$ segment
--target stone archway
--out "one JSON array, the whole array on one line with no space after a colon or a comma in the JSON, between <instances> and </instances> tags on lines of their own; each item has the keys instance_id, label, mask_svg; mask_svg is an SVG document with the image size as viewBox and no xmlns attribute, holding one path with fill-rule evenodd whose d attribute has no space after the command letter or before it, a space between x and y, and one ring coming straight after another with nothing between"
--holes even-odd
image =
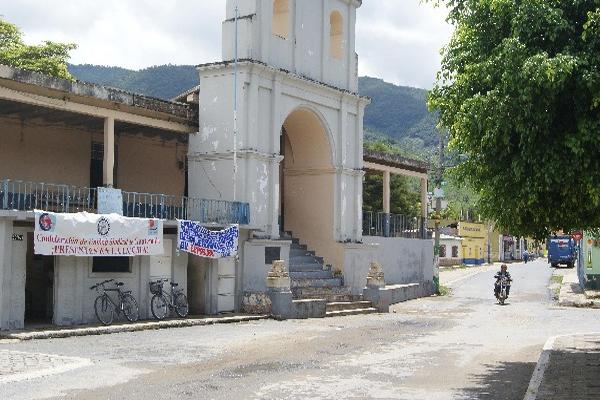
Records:
<instances>
[{"instance_id":1,"label":"stone archway","mask_svg":"<svg viewBox=\"0 0 600 400\"><path fill-rule=\"evenodd\" d=\"M307 108L297 108L287 116L283 124L281 132L281 153L283 160L280 165L280 228L285 231L292 231L295 236L315 250L328 252L324 247L329 247L333 243L334 221L334 203L335 171L332 160L332 147L326 126L315 112Z\"/></svg>"}]
</instances>

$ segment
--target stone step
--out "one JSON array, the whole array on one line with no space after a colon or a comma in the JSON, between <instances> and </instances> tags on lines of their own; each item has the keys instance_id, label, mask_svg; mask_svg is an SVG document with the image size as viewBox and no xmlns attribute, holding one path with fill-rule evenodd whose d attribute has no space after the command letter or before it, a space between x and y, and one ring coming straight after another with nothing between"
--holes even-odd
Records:
<instances>
[{"instance_id":1,"label":"stone step","mask_svg":"<svg viewBox=\"0 0 600 400\"><path fill-rule=\"evenodd\" d=\"M317 279L297 279L291 278L291 287L294 288L298 287L301 288L325 288L342 287L342 278Z\"/></svg>"},{"instance_id":2,"label":"stone step","mask_svg":"<svg viewBox=\"0 0 600 400\"><path fill-rule=\"evenodd\" d=\"M371 308L359 309L344 310L336 311L327 311L325 316L328 317L337 317L344 316L357 315L366 314L377 313L377 309L375 308L369 307Z\"/></svg>"},{"instance_id":3,"label":"stone step","mask_svg":"<svg viewBox=\"0 0 600 400\"><path fill-rule=\"evenodd\" d=\"M325 267L321 264L314 262L315 263L299 264L290 264L289 269L290 272L317 271L325 270L329 270L331 269Z\"/></svg>"},{"instance_id":4,"label":"stone step","mask_svg":"<svg viewBox=\"0 0 600 400\"><path fill-rule=\"evenodd\" d=\"M304 249L291 247L290 250L290 257L301 256L305 256L307 255L314 256L316 252L308 250Z\"/></svg>"},{"instance_id":5,"label":"stone step","mask_svg":"<svg viewBox=\"0 0 600 400\"><path fill-rule=\"evenodd\" d=\"M346 302L363 300L361 296L355 296L351 293L351 289L348 287L341 286L339 287L307 287L309 288L295 287L291 288L294 299L324 299L328 302Z\"/></svg>"},{"instance_id":6,"label":"stone step","mask_svg":"<svg viewBox=\"0 0 600 400\"><path fill-rule=\"evenodd\" d=\"M307 245L297 243L293 241L292 242L290 249L293 250L302 250L307 251ZM297 239L296 240L297 242Z\"/></svg>"},{"instance_id":7,"label":"stone step","mask_svg":"<svg viewBox=\"0 0 600 400\"><path fill-rule=\"evenodd\" d=\"M372 302L363 300L361 301L353 301L331 302L327 303L326 308L327 311L341 311L345 310L366 309L373 308Z\"/></svg>"},{"instance_id":8,"label":"stone step","mask_svg":"<svg viewBox=\"0 0 600 400\"><path fill-rule=\"evenodd\" d=\"M317 270L295 271L290 271L290 277L293 279L334 279L332 272L330 270L326 270L320 269L322 270Z\"/></svg>"},{"instance_id":9,"label":"stone step","mask_svg":"<svg viewBox=\"0 0 600 400\"><path fill-rule=\"evenodd\" d=\"M299 256L290 256L289 265L299 264L318 263L322 264L322 260L320 257L316 257L311 255L303 255Z\"/></svg>"},{"instance_id":10,"label":"stone step","mask_svg":"<svg viewBox=\"0 0 600 400\"><path fill-rule=\"evenodd\" d=\"M347 294L325 294L320 294L303 295L299 298L294 297L294 300L301 299L305 300L312 299L321 299L327 302L351 302L357 300L355 295Z\"/></svg>"}]
</instances>

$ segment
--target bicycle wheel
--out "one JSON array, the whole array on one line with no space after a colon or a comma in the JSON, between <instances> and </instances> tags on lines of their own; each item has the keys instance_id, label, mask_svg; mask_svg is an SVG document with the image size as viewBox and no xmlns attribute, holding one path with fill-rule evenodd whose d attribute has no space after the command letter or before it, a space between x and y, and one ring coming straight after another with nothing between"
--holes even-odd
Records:
<instances>
[{"instance_id":1,"label":"bicycle wheel","mask_svg":"<svg viewBox=\"0 0 600 400\"><path fill-rule=\"evenodd\" d=\"M184 293L179 293L175 295L174 304L175 302L175 310L178 316L179 316L183 318L187 316L189 311L189 307L188 303L187 298Z\"/></svg>"},{"instance_id":2,"label":"bicycle wheel","mask_svg":"<svg viewBox=\"0 0 600 400\"><path fill-rule=\"evenodd\" d=\"M169 307L168 306L167 301L164 296L165 295L159 294L155 294L151 300L151 310L152 314L156 319L161 320L165 318L168 312Z\"/></svg>"},{"instance_id":3,"label":"bicycle wheel","mask_svg":"<svg viewBox=\"0 0 600 400\"><path fill-rule=\"evenodd\" d=\"M114 309L113 305L110 301L105 294L97 297L94 304L95 314L98 320L104 325L109 325L113 322L114 314Z\"/></svg>"},{"instance_id":4,"label":"bicycle wheel","mask_svg":"<svg viewBox=\"0 0 600 400\"><path fill-rule=\"evenodd\" d=\"M126 294L122 296L123 309L123 313L129 322L136 322L139 318L139 310L137 302L134 297L130 294Z\"/></svg>"}]
</instances>

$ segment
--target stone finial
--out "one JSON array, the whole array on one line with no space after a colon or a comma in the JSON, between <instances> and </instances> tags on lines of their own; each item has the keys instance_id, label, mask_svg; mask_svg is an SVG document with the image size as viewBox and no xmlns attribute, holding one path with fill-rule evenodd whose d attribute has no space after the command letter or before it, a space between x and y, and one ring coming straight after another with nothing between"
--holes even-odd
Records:
<instances>
[{"instance_id":1,"label":"stone finial","mask_svg":"<svg viewBox=\"0 0 600 400\"><path fill-rule=\"evenodd\" d=\"M376 262L371 262L369 271L367 277L367 287L385 287L385 283L384 274L383 270L380 264Z\"/></svg>"},{"instance_id":2,"label":"stone finial","mask_svg":"<svg viewBox=\"0 0 600 400\"><path fill-rule=\"evenodd\" d=\"M285 267L284 261L280 260L275 260L277 261L273 261L271 268L267 274L266 281L266 285L269 290L278 291L289 291L291 286L291 280L288 272Z\"/></svg>"},{"instance_id":3,"label":"stone finial","mask_svg":"<svg viewBox=\"0 0 600 400\"><path fill-rule=\"evenodd\" d=\"M289 277L289 274L285 268L285 265L283 260L277 260L273 261L272 266L267 275L269 277L276 278Z\"/></svg>"}]
</instances>

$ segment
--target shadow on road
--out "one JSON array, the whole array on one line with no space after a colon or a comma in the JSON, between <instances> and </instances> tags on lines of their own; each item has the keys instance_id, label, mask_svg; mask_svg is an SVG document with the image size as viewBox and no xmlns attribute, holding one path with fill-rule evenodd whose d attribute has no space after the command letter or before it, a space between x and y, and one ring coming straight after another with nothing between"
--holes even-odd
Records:
<instances>
[{"instance_id":1,"label":"shadow on road","mask_svg":"<svg viewBox=\"0 0 600 400\"><path fill-rule=\"evenodd\" d=\"M485 365L487 371L483 374L473 376L475 382L475 386L462 389L462 394L464 399L491 400L522 400L527 389L536 364L535 362L523 363L525 362L508 362L494 365Z\"/></svg>"},{"instance_id":2,"label":"shadow on road","mask_svg":"<svg viewBox=\"0 0 600 400\"><path fill-rule=\"evenodd\" d=\"M544 376L539 389L538 398L546 400L563 399L565 398L583 400L594 400L600 398L600 347L600 343L594 347L595 342L590 342L590 347L576 349L571 347L558 351L553 351L550 356L550 361L545 371Z\"/></svg>"}]
</instances>

